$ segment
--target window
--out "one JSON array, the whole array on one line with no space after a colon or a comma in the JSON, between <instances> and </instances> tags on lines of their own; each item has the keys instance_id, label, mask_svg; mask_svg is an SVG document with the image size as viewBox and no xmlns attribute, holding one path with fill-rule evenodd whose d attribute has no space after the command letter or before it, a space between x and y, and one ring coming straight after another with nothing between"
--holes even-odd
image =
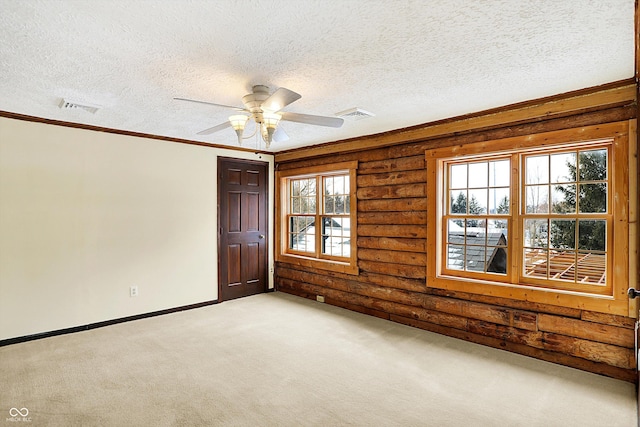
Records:
<instances>
[{"instance_id":1,"label":"window","mask_svg":"<svg viewBox=\"0 0 640 427\"><path fill-rule=\"evenodd\" d=\"M583 149L563 150L546 154L523 155L524 178L523 195L523 275L529 277L533 283L545 284L538 279L552 281L554 286L562 286L570 289L589 290L588 285L607 286L607 265L611 264L609 235L607 231L612 229L612 217L609 213L609 178L611 167L610 144ZM598 288L591 288L591 292L598 292Z\"/></svg>"},{"instance_id":2,"label":"window","mask_svg":"<svg viewBox=\"0 0 640 427\"><path fill-rule=\"evenodd\" d=\"M624 294L629 275L629 198L613 198L614 194L629 194L630 178L628 172L635 148L629 145L627 122L472 144L461 147L428 150L426 154L428 173L428 194L437 194L429 200L427 286L585 308L628 315L628 304Z\"/></svg>"},{"instance_id":3,"label":"window","mask_svg":"<svg viewBox=\"0 0 640 427\"><path fill-rule=\"evenodd\" d=\"M510 219L510 190L511 170L509 157L494 156L493 158L445 162L447 205L444 210L443 221L446 227L445 269L449 271L469 272L468 277L480 277L484 274L503 275L507 274L508 232Z\"/></svg>"},{"instance_id":4,"label":"window","mask_svg":"<svg viewBox=\"0 0 640 427\"><path fill-rule=\"evenodd\" d=\"M345 162L326 166L278 172L281 228L279 246L278 259L295 264L350 273L357 274L355 238L356 240L355 172L358 162Z\"/></svg>"}]
</instances>

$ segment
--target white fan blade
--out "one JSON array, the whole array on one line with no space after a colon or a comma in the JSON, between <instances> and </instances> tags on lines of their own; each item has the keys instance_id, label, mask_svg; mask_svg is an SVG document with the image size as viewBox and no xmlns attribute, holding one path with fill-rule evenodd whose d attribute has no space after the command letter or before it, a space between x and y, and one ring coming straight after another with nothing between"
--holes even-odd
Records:
<instances>
[{"instance_id":1,"label":"white fan blade","mask_svg":"<svg viewBox=\"0 0 640 427\"><path fill-rule=\"evenodd\" d=\"M275 131L273 135L273 141L278 142L283 142L289 140L289 137L282 127L283 126L278 126Z\"/></svg>"},{"instance_id":2,"label":"white fan blade","mask_svg":"<svg viewBox=\"0 0 640 427\"><path fill-rule=\"evenodd\" d=\"M231 127L231 123L228 121L225 122L218 125L204 130L197 133L199 135L208 135L227 128Z\"/></svg>"},{"instance_id":3,"label":"white fan blade","mask_svg":"<svg viewBox=\"0 0 640 427\"><path fill-rule=\"evenodd\" d=\"M344 119L337 117L318 116L314 115L294 113L290 112L279 112L282 116L282 120L302 123L314 125L331 127L338 128L342 126L344 122Z\"/></svg>"},{"instance_id":4,"label":"white fan blade","mask_svg":"<svg viewBox=\"0 0 640 427\"><path fill-rule=\"evenodd\" d=\"M239 111L247 111L243 108L215 103L203 101L181 98L176 97L172 99L177 100L184 101L203 104L208 105L218 106L220 107L233 109Z\"/></svg>"},{"instance_id":5,"label":"white fan blade","mask_svg":"<svg viewBox=\"0 0 640 427\"><path fill-rule=\"evenodd\" d=\"M301 95L295 92L285 88L279 88L268 98L261 104L261 108L269 111L276 112L282 109L288 105L301 98Z\"/></svg>"}]
</instances>

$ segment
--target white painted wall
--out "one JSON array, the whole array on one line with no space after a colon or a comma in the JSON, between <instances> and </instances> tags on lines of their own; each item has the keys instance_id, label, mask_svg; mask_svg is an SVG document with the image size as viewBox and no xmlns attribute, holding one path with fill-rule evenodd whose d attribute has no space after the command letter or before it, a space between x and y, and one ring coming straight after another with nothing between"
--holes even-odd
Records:
<instances>
[{"instance_id":1,"label":"white painted wall","mask_svg":"<svg viewBox=\"0 0 640 427\"><path fill-rule=\"evenodd\" d=\"M273 177L273 156L219 149L0 118L0 339L24 336L217 299L217 156L269 161L269 176ZM273 179L270 179L269 228L273 234ZM139 286L139 297L128 296L131 285ZM270 271L273 265L272 247L269 249ZM269 287L274 285L270 274Z\"/></svg>"}]
</instances>

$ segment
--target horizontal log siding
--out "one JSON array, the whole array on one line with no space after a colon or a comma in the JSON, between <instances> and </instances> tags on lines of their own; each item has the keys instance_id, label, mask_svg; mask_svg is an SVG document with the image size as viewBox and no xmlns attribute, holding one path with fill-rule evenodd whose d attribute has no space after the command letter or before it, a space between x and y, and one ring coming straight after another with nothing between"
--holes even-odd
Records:
<instances>
[{"instance_id":1,"label":"horizontal log siding","mask_svg":"<svg viewBox=\"0 0 640 427\"><path fill-rule=\"evenodd\" d=\"M276 284L277 290L312 299L322 294L326 303L449 336L628 381L635 381L634 320L629 318L543 304L439 289L427 288L425 281L426 249L426 177L424 151L435 146L453 145L629 119L634 117L635 109L629 105L599 111L590 111L579 115L441 138L327 157L314 158L278 164L279 170L320 165L337 161L359 160L357 183L358 239L358 276L280 263L276 264Z\"/></svg>"}]
</instances>

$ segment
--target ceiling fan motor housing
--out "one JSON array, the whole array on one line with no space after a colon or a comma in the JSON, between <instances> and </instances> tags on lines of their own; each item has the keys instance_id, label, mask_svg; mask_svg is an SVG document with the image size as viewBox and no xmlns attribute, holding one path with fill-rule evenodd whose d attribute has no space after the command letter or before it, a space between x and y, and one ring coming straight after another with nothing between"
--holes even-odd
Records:
<instances>
[{"instance_id":1,"label":"ceiling fan motor housing","mask_svg":"<svg viewBox=\"0 0 640 427\"><path fill-rule=\"evenodd\" d=\"M251 112L253 117L256 122L261 124L264 121L262 113L264 112L261 107L264 101L270 96L268 87L263 85L257 85L252 87L253 93L245 95L242 99L244 105L247 110Z\"/></svg>"}]
</instances>

